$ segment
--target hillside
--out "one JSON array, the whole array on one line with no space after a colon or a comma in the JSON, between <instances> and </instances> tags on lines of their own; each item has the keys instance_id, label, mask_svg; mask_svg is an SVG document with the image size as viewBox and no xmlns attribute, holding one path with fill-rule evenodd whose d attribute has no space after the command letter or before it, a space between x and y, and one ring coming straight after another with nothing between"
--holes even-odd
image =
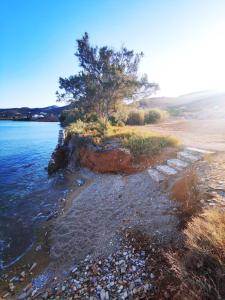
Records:
<instances>
[{"instance_id":1,"label":"hillside","mask_svg":"<svg viewBox=\"0 0 225 300\"><path fill-rule=\"evenodd\" d=\"M192 93L173 98L165 97L158 97L141 100L138 105L142 108L152 108L157 107L163 109L169 110L172 115L179 116L191 117L200 118L225 118L225 93L220 92L208 91L202 91L200 92Z\"/></svg>"},{"instance_id":2,"label":"hillside","mask_svg":"<svg viewBox=\"0 0 225 300\"><path fill-rule=\"evenodd\" d=\"M60 115L63 110L68 108L70 106L68 105L59 107L59 106L54 105L52 106L45 107L39 108L31 108L27 107L15 108L1 108L0 111L0 119L13 119L17 120L26 119L24 120L44 119L48 120L50 117L55 119L53 120L58 120L59 115Z\"/></svg>"}]
</instances>

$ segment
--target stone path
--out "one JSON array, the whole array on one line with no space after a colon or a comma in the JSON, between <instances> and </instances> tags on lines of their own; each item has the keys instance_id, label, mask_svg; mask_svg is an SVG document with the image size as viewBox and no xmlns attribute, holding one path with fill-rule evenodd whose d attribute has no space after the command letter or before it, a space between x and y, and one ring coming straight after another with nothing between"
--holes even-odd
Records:
<instances>
[{"instance_id":1,"label":"stone path","mask_svg":"<svg viewBox=\"0 0 225 300\"><path fill-rule=\"evenodd\" d=\"M204 150L201 149L188 147L183 150L178 152L177 154L177 158L175 159L170 159L166 161L164 165L159 165L153 168L148 169L148 172L153 181L160 183L166 180L172 176L177 175L182 171L192 164L202 159L207 155L213 154L213 152Z\"/></svg>"}]
</instances>

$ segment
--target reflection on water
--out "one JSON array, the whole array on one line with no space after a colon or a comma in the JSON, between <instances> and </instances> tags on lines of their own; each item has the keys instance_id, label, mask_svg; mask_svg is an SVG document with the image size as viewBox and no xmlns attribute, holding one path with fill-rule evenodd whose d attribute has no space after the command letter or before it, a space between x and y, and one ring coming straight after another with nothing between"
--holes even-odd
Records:
<instances>
[{"instance_id":1,"label":"reflection on water","mask_svg":"<svg viewBox=\"0 0 225 300\"><path fill-rule=\"evenodd\" d=\"M58 202L61 198L65 197L69 190L72 183L62 175L57 175L49 178L46 169L50 156L56 145L58 137L59 124L55 123L23 122L7 121L0 121L0 222L0 269L6 267L14 262L28 251L35 239L34 232L35 228L51 217L57 209Z\"/></svg>"}]
</instances>

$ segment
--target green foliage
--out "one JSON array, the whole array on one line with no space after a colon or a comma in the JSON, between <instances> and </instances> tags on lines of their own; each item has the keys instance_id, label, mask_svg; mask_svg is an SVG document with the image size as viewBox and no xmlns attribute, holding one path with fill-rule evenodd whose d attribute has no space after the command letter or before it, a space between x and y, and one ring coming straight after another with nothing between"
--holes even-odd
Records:
<instances>
[{"instance_id":1,"label":"green foliage","mask_svg":"<svg viewBox=\"0 0 225 300\"><path fill-rule=\"evenodd\" d=\"M89 37L86 32L83 37L77 41L78 49L75 55L78 59L81 70L78 74L70 76L69 78L59 78L59 88L64 91L61 93L57 92L58 101L66 101L72 103L78 108L86 114L96 112L98 116L109 119L110 116L119 111L124 100L125 99L134 99L141 95L149 95L154 91L158 89L158 85L154 83L149 83L146 75L138 79L138 69L143 53L135 53L123 47L119 52L107 46L99 47L92 47L89 41ZM125 120L119 119L117 121L123 121Z\"/></svg>"},{"instance_id":2,"label":"green foliage","mask_svg":"<svg viewBox=\"0 0 225 300\"><path fill-rule=\"evenodd\" d=\"M167 136L152 136L138 135L134 135L124 140L123 145L130 150L132 154L136 157L143 155L148 156L154 155L158 153L164 148L171 146L177 146L179 141L175 138Z\"/></svg>"},{"instance_id":3,"label":"green foliage","mask_svg":"<svg viewBox=\"0 0 225 300\"><path fill-rule=\"evenodd\" d=\"M159 109L155 109L147 110L147 111L139 109L134 109L136 110L131 110L128 115L127 122L125 122L129 125L137 125L152 124L157 123L163 121L168 117L168 113L165 111Z\"/></svg>"},{"instance_id":4,"label":"green foliage","mask_svg":"<svg viewBox=\"0 0 225 300\"><path fill-rule=\"evenodd\" d=\"M175 137L169 136L164 136L159 134L141 130L136 128L131 128L124 126L121 127L111 126L108 121L107 123L104 118L102 121L101 119L96 122L90 123L85 123L80 120L66 128L66 133L72 135L78 135L84 139L91 139L95 143L100 143L105 140L112 139L117 139L121 141L122 146L130 150L132 154L136 157L143 155L148 156L154 155L160 152L164 148L171 146L174 147L179 145L179 141Z\"/></svg>"},{"instance_id":5,"label":"green foliage","mask_svg":"<svg viewBox=\"0 0 225 300\"><path fill-rule=\"evenodd\" d=\"M77 121L78 120L84 120L85 117L83 112L82 112L78 109L72 109L70 110L66 110L62 112L60 117L60 121L63 126L67 126L72 123Z\"/></svg>"},{"instance_id":6,"label":"green foliage","mask_svg":"<svg viewBox=\"0 0 225 300\"><path fill-rule=\"evenodd\" d=\"M130 112L127 119L127 124L130 125L144 125L145 116L144 111L140 110L132 110L134 111L130 111Z\"/></svg>"},{"instance_id":7,"label":"green foliage","mask_svg":"<svg viewBox=\"0 0 225 300\"><path fill-rule=\"evenodd\" d=\"M160 122L164 120L168 117L168 113L165 111L164 111L157 109L152 109L145 112L145 124L152 124Z\"/></svg>"}]
</instances>

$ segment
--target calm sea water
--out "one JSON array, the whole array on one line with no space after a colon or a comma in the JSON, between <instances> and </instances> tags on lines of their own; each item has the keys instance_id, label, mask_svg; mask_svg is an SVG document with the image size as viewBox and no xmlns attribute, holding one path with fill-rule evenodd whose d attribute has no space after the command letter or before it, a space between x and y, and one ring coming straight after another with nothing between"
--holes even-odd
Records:
<instances>
[{"instance_id":1,"label":"calm sea water","mask_svg":"<svg viewBox=\"0 0 225 300\"><path fill-rule=\"evenodd\" d=\"M57 143L59 127L59 124L55 123L27 122L19 121L0 121L0 269L8 266L12 264L28 251L35 239L34 231L36 226L46 220L52 213L58 204L58 199L64 195L66 191L64 183L60 184L60 178L55 176L49 178L46 169L48 162Z\"/></svg>"}]
</instances>

